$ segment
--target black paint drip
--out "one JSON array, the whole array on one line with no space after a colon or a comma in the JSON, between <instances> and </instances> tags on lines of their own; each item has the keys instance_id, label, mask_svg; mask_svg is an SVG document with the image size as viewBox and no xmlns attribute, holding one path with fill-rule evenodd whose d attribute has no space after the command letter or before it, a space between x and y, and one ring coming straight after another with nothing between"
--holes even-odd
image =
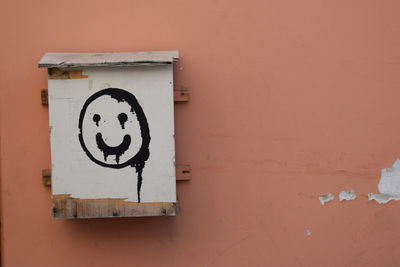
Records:
<instances>
[{"instance_id":1,"label":"black paint drip","mask_svg":"<svg viewBox=\"0 0 400 267\"><path fill-rule=\"evenodd\" d=\"M96 139L97 145L100 151L102 151L104 155L104 160L107 161L107 157L110 155L115 155L116 157L116 162L119 163L119 159L122 154L127 151L131 143L131 138L129 135L125 135L121 144L117 146L113 147L107 145L104 141L101 133L97 133L96 135Z\"/></svg>"},{"instance_id":2,"label":"black paint drip","mask_svg":"<svg viewBox=\"0 0 400 267\"><path fill-rule=\"evenodd\" d=\"M128 118L126 114L125 113L121 113L118 115L118 119L121 125L122 129L125 129L125 126L124 125Z\"/></svg>"},{"instance_id":3,"label":"black paint drip","mask_svg":"<svg viewBox=\"0 0 400 267\"><path fill-rule=\"evenodd\" d=\"M96 124L96 126L99 126L99 122L101 118L99 114L95 114L93 117L93 120Z\"/></svg>"},{"instance_id":4,"label":"black paint drip","mask_svg":"<svg viewBox=\"0 0 400 267\"><path fill-rule=\"evenodd\" d=\"M137 190L138 202L140 203L141 201L140 194L142 183L142 174L144 165L140 168L136 167L136 172L138 173Z\"/></svg>"}]
</instances>

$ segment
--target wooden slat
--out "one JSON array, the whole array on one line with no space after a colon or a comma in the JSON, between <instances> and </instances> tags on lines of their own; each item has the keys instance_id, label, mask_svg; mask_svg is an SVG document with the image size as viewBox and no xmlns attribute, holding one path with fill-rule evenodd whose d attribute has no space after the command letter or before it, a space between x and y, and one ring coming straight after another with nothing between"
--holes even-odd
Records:
<instances>
[{"instance_id":1,"label":"wooden slat","mask_svg":"<svg viewBox=\"0 0 400 267\"><path fill-rule=\"evenodd\" d=\"M178 203L171 202L149 203L126 202L125 199L87 199L71 198L70 195L52 195L52 201L53 205L52 212L54 218L95 218L118 217L132 217L155 216L176 216L180 212Z\"/></svg>"},{"instance_id":2,"label":"wooden slat","mask_svg":"<svg viewBox=\"0 0 400 267\"><path fill-rule=\"evenodd\" d=\"M189 101L189 91L185 89L174 89L174 101L177 102L185 102Z\"/></svg>"},{"instance_id":3,"label":"wooden slat","mask_svg":"<svg viewBox=\"0 0 400 267\"><path fill-rule=\"evenodd\" d=\"M177 181L181 181L190 180L191 178L191 172L190 165L188 164L176 164L176 179Z\"/></svg>"},{"instance_id":4,"label":"wooden slat","mask_svg":"<svg viewBox=\"0 0 400 267\"><path fill-rule=\"evenodd\" d=\"M43 169L42 172L42 179L43 185L47 186L51 186L51 170L49 169Z\"/></svg>"},{"instance_id":5,"label":"wooden slat","mask_svg":"<svg viewBox=\"0 0 400 267\"><path fill-rule=\"evenodd\" d=\"M41 92L41 101L43 106L48 106L48 90L46 89L42 89Z\"/></svg>"},{"instance_id":6,"label":"wooden slat","mask_svg":"<svg viewBox=\"0 0 400 267\"><path fill-rule=\"evenodd\" d=\"M171 64L179 58L179 51L151 51L149 52L126 52L104 53L46 53L38 63L38 68L73 68L99 66L106 66L111 67L126 66L149 65Z\"/></svg>"}]
</instances>

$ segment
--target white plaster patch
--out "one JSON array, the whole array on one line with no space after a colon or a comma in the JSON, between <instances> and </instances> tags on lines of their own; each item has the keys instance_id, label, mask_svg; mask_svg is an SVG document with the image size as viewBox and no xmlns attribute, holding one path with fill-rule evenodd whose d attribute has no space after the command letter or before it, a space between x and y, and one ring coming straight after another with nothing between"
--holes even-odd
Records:
<instances>
[{"instance_id":1,"label":"white plaster patch","mask_svg":"<svg viewBox=\"0 0 400 267\"><path fill-rule=\"evenodd\" d=\"M391 167L382 169L381 172L381 179L378 186L379 192L384 194L395 195L400 195L400 159L397 159L393 164Z\"/></svg>"},{"instance_id":2,"label":"white plaster patch","mask_svg":"<svg viewBox=\"0 0 400 267\"><path fill-rule=\"evenodd\" d=\"M387 203L392 200L400 200L400 159L397 159L391 167L382 169L381 172L381 177L380 181L378 185L378 189L380 193L376 194L372 193L368 194L368 199L377 201L379 204L383 204Z\"/></svg>"},{"instance_id":3,"label":"white plaster patch","mask_svg":"<svg viewBox=\"0 0 400 267\"><path fill-rule=\"evenodd\" d=\"M354 200L358 197L357 196L354 190L348 190L344 191L341 191L339 195L339 199L340 201L345 200Z\"/></svg>"},{"instance_id":4,"label":"white plaster patch","mask_svg":"<svg viewBox=\"0 0 400 267\"><path fill-rule=\"evenodd\" d=\"M311 234L312 234L310 229L306 229L306 231L305 231L307 236L311 236Z\"/></svg>"},{"instance_id":5,"label":"white plaster patch","mask_svg":"<svg viewBox=\"0 0 400 267\"><path fill-rule=\"evenodd\" d=\"M368 195L368 199L370 200L374 200L380 204L385 204L392 200L400 200L400 196L385 194L380 193L376 194L370 193Z\"/></svg>"},{"instance_id":6,"label":"white plaster patch","mask_svg":"<svg viewBox=\"0 0 400 267\"><path fill-rule=\"evenodd\" d=\"M321 194L318 198L321 204L324 205L325 205L325 203L329 202L333 200L334 200L334 195L330 193L328 194L322 195Z\"/></svg>"}]
</instances>

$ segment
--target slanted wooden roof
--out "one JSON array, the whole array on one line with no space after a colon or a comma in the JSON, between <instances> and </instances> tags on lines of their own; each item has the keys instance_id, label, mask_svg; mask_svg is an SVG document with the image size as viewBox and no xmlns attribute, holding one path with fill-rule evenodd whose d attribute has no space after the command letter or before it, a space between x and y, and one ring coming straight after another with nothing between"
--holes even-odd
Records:
<instances>
[{"instance_id":1,"label":"slanted wooden roof","mask_svg":"<svg viewBox=\"0 0 400 267\"><path fill-rule=\"evenodd\" d=\"M102 53L46 53L41 59L38 64L38 68L73 68L77 67L106 66L112 67L117 66L127 66L150 65L170 64L179 59L179 51L152 51L150 52L124 52Z\"/></svg>"}]
</instances>

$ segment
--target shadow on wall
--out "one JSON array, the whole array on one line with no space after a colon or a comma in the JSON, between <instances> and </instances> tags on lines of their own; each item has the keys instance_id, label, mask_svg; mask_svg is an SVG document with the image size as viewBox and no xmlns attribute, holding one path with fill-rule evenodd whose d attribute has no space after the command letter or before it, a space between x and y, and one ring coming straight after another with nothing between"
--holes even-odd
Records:
<instances>
[{"instance_id":1,"label":"shadow on wall","mask_svg":"<svg viewBox=\"0 0 400 267\"><path fill-rule=\"evenodd\" d=\"M175 232L177 222L175 217L129 217L125 218L113 218L79 219L59 219L55 220L55 224L62 224L62 228L65 232L67 234L74 239L82 239L93 238L98 240L100 236L102 240L111 240L116 238L121 241L128 240L140 240L153 239L172 240Z\"/></svg>"}]
</instances>

